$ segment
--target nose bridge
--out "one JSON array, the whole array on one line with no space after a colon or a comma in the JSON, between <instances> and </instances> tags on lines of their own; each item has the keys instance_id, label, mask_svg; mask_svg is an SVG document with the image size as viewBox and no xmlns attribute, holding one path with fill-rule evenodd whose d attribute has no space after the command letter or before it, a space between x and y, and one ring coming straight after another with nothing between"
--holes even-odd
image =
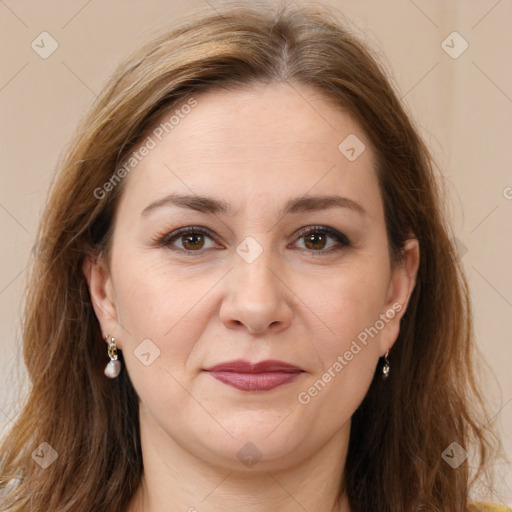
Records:
<instances>
[{"instance_id":1,"label":"nose bridge","mask_svg":"<svg viewBox=\"0 0 512 512\"><path fill-rule=\"evenodd\" d=\"M237 256L234 263L237 282L238 293L242 292L247 293L248 297L253 297L255 301L262 296L268 296L267 299L280 293L278 281L275 276L276 270L272 267L275 267L277 261L269 242L265 243L265 247L252 237L248 237L236 248Z\"/></svg>"},{"instance_id":2,"label":"nose bridge","mask_svg":"<svg viewBox=\"0 0 512 512\"><path fill-rule=\"evenodd\" d=\"M291 311L285 288L277 277L279 270L278 258L273 254L269 239L271 237L266 237L267 243L263 244L263 237L260 237L261 243L254 238L248 236L236 249L233 262L234 269L230 274L229 290L221 308L221 319L229 327L244 325L251 332L263 332L270 326L275 330L289 325L291 318Z\"/></svg>"}]
</instances>

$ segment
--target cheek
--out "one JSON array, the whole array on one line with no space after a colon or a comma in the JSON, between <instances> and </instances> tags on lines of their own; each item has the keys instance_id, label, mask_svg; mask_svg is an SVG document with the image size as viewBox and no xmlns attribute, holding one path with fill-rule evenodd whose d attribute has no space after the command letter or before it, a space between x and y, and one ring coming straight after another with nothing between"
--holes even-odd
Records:
<instances>
[{"instance_id":1,"label":"cheek","mask_svg":"<svg viewBox=\"0 0 512 512\"><path fill-rule=\"evenodd\" d=\"M361 263L360 265L341 270L333 275L324 285L321 290L317 290L311 298L314 303L313 309L317 311L335 341L329 344L330 348L339 350L358 337L358 335L375 324L383 310L387 298L388 278L388 270L385 265L367 264Z\"/></svg>"},{"instance_id":2,"label":"cheek","mask_svg":"<svg viewBox=\"0 0 512 512\"><path fill-rule=\"evenodd\" d=\"M113 270L119 319L127 330L146 335L151 333L155 336L160 337L170 330L181 319L192 313L194 304L198 303L215 281L211 273L204 273L196 275L166 261L164 254L128 253L118 258Z\"/></svg>"},{"instance_id":3,"label":"cheek","mask_svg":"<svg viewBox=\"0 0 512 512\"><path fill-rule=\"evenodd\" d=\"M205 275L200 278L180 277L178 273L169 271L160 265L149 262L130 260L127 256L117 267L114 275L119 322L121 326L123 356L135 383L138 373L145 370L144 362L153 361L149 367L153 369L168 370L178 378L183 375L186 362L196 342L200 337L208 318L205 308L208 303L206 296L208 291L218 279L211 275ZM145 371L147 378L154 379L156 374ZM149 352L151 356L140 357Z\"/></svg>"},{"instance_id":4,"label":"cheek","mask_svg":"<svg viewBox=\"0 0 512 512\"><path fill-rule=\"evenodd\" d=\"M304 409L304 414L317 418L319 422L325 423L327 432L334 431L348 420L363 400L373 379L379 355L378 339L382 328L381 316L385 302L387 289L386 270L385 266L375 266L372 270L368 265L357 270L352 268L349 274L340 272L336 278L331 279L323 294L316 294L316 310L326 326L322 333L310 334L310 342L314 343L317 360L316 364L311 363L310 376L300 390L296 398Z\"/></svg>"},{"instance_id":5,"label":"cheek","mask_svg":"<svg viewBox=\"0 0 512 512\"><path fill-rule=\"evenodd\" d=\"M172 351L174 361L183 360L192 349L195 341L199 340L202 331L221 306L223 300L221 279L225 274L225 268L217 267L207 270L193 271L189 268L171 268L164 258L149 258L145 255L125 254L123 258L118 258L113 266L118 313L125 345L129 342L132 350L144 339L149 338L163 351ZM319 273L315 276L288 269L286 280L291 290L296 290L297 299L292 292L286 300L296 313L289 328L294 329L293 322L303 325L312 338L321 338L320 349L329 357L341 350L367 328L374 324L382 310L387 286L387 270L384 264L376 264L374 259L364 255L354 260L354 264L336 267L332 271Z\"/></svg>"},{"instance_id":6,"label":"cheek","mask_svg":"<svg viewBox=\"0 0 512 512\"><path fill-rule=\"evenodd\" d=\"M324 333L311 334L311 340L315 345L317 361L311 368L311 376L301 390L302 394L298 398L300 403L306 406L307 411L327 421L329 414L341 422L347 421L364 398L373 378L379 355L378 338L387 324L382 322L381 317L387 296L388 274L386 263L376 264L361 260L361 264L339 272L325 285L323 294L315 293L316 301L315 309L325 325ZM322 404L330 404L326 409ZM328 415L324 410L330 410Z\"/></svg>"}]
</instances>

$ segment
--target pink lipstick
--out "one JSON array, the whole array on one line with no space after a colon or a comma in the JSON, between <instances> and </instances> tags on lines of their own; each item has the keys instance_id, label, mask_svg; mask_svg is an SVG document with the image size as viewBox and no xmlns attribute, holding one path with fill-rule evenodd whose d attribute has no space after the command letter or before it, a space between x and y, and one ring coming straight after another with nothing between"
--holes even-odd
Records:
<instances>
[{"instance_id":1,"label":"pink lipstick","mask_svg":"<svg viewBox=\"0 0 512 512\"><path fill-rule=\"evenodd\" d=\"M211 376L223 383L244 391L267 391L293 381L304 371L299 368L279 360L268 360L257 363L253 363L243 360L228 361L230 362L221 363L207 369L206 370Z\"/></svg>"}]
</instances>

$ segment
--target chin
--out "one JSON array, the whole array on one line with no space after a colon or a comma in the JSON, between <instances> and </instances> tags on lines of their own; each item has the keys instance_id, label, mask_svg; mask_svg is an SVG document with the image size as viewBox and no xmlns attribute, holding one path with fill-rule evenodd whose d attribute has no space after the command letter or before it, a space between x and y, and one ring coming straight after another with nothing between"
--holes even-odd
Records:
<instances>
[{"instance_id":1,"label":"chin","mask_svg":"<svg viewBox=\"0 0 512 512\"><path fill-rule=\"evenodd\" d=\"M220 464L231 470L274 471L297 465L301 458L307 456L308 446L310 441L303 426L286 424L280 419L276 421L263 422L255 413L253 418L254 422L248 421L251 415L243 414L245 421L232 422L228 425L223 424L233 437L224 432L215 435L211 433L203 438L202 444L205 449L203 455L216 465ZM310 446L310 451L314 450Z\"/></svg>"}]
</instances>

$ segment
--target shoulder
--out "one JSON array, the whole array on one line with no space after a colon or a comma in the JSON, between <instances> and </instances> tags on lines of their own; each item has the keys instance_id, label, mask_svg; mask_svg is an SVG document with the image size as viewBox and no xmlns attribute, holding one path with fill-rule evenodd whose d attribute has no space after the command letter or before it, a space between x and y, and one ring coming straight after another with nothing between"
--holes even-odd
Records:
<instances>
[{"instance_id":1,"label":"shoulder","mask_svg":"<svg viewBox=\"0 0 512 512\"><path fill-rule=\"evenodd\" d=\"M490 503L485 503L472 503L469 509L469 512L512 512L511 508L503 505L499 505Z\"/></svg>"}]
</instances>

